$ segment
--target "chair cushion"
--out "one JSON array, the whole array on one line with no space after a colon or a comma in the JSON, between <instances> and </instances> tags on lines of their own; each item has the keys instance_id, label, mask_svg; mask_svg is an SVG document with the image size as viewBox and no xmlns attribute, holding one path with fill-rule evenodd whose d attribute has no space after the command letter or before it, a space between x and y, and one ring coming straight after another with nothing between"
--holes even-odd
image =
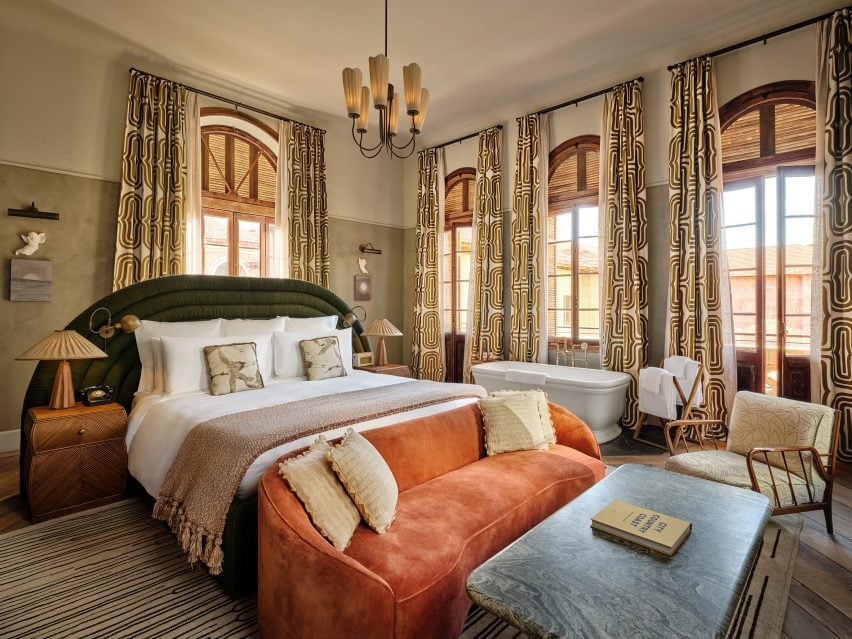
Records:
<instances>
[{"instance_id":1,"label":"chair cushion","mask_svg":"<svg viewBox=\"0 0 852 639\"><path fill-rule=\"evenodd\" d=\"M666 460L666 470L751 490L752 486L745 456L728 451L702 451L675 455ZM822 493L811 486L809 495L805 479L791 473L792 491L785 471L772 470L766 464L754 460L753 466L761 493L767 496L774 507L782 507L822 500ZM772 477L774 477L777 497L772 487ZM795 502L791 496L795 494Z\"/></svg>"},{"instance_id":2,"label":"chair cushion","mask_svg":"<svg viewBox=\"0 0 852 639\"><path fill-rule=\"evenodd\" d=\"M757 447L812 446L822 453L828 454L834 418L834 410L825 406L748 392L739 392L736 396L730 421L727 450L742 455ZM803 454L804 469L797 454L786 454L786 461L790 472L805 478L821 487L822 481L813 469L809 454ZM768 454L769 463L783 470L785 465L780 453Z\"/></svg>"},{"instance_id":3,"label":"chair cushion","mask_svg":"<svg viewBox=\"0 0 852 639\"><path fill-rule=\"evenodd\" d=\"M428 612L463 606L462 617L469 604L463 583L474 568L602 478L605 466L598 460L563 445L555 445L546 451L519 451L485 458L400 493L394 525L381 537L361 525L345 553L387 582L397 603L397 636L440 636L442 632L432 632L406 623L431 618L445 618Z\"/></svg>"}]
</instances>

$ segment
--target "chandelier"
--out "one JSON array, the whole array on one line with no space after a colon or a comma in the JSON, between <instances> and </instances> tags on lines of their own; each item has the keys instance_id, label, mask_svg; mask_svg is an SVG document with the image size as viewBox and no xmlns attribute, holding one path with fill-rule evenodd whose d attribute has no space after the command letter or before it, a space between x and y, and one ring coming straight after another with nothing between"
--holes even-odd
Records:
<instances>
[{"instance_id":1,"label":"chandelier","mask_svg":"<svg viewBox=\"0 0 852 639\"><path fill-rule=\"evenodd\" d=\"M408 142L401 146L394 142L398 132L400 103L401 97L389 82L389 61L387 55L388 12L385 0L385 52L369 58L370 88L362 85L362 74L359 68L345 68L342 73L345 98L348 115L352 120L352 137L364 157L373 158L384 150L392 157L406 158L412 155L416 146L416 136L421 133L429 102L429 91L421 86L421 68L416 62L403 67L404 96L406 112L410 119L409 131L411 136ZM373 146L365 145L364 136L368 130L369 110L371 95L373 104L379 115L379 141Z\"/></svg>"}]
</instances>

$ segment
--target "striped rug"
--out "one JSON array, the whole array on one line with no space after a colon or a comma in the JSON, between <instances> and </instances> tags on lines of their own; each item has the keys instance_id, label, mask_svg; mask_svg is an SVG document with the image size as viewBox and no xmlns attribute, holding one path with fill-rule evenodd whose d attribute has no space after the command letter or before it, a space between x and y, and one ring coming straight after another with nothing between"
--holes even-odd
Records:
<instances>
[{"instance_id":1,"label":"striped rug","mask_svg":"<svg viewBox=\"0 0 852 639\"><path fill-rule=\"evenodd\" d=\"M231 599L203 569L190 570L167 527L151 518L149 510L137 500L129 500L39 524L0 536L0 638L53 639L206 639L257 637L256 598ZM773 518L764 537L763 550L739 613L734 636L780 638L801 527L801 515ZM525 639L524 634L476 606L470 612L460 639Z\"/></svg>"}]
</instances>

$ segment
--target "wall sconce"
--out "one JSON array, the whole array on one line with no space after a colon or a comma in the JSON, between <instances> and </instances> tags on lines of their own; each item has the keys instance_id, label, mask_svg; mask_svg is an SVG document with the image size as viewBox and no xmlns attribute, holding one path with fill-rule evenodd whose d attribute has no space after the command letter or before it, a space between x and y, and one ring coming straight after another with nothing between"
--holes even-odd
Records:
<instances>
[{"instance_id":1,"label":"wall sconce","mask_svg":"<svg viewBox=\"0 0 852 639\"><path fill-rule=\"evenodd\" d=\"M366 309L362 306L359 305L352 308L349 313L346 314L343 319L343 326L346 328L352 327L357 321L365 322L367 315ZM356 309L360 309L363 313L363 317L359 317L356 313Z\"/></svg>"},{"instance_id":2,"label":"wall sconce","mask_svg":"<svg viewBox=\"0 0 852 639\"><path fill-rule=\"evenodd\" d=\"M111 312L106 307L99 307L92 312L89 319L89 328L92 333L96 333L105 340L111 339L118 330L127 333L135 332L139 327L141 323L138 317L134 315L124 315L118 322L113 324ZM107 312L107 321L97 329L94 328L94 324L95 316L101 311Z\"/></svg>"},{"instance_id":3,"label":"wall sconce","mask_svg":"<svg viewBox=\"0 0 852 639\"><path fill-rule=\"evenodd\" d=\"M360 252L367 254L373 254L380 255L382 254L382 250L374 248L371 243L366 243L364 244L360 244L358 248Z\"/></svg>"}]
</instances>

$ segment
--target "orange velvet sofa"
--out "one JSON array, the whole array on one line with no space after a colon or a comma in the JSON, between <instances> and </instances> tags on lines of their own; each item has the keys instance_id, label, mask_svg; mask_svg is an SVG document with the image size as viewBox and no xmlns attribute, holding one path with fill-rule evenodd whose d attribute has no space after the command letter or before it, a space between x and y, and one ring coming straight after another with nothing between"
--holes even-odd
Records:
<instances>
[{"instance_id":1,"label":"orange velvet sofa","mask_svg":"<svg viewBox=\"0 0 852 639\"><path fill-rule=\"evenodd\" d=\"M277 462L268 469L259 486L258 616L262 638L451 639L459 636L471 603L466 592L466 579L472 570L605 476L599 448L588 426L565 409L550 405L558 442L547 451L521 451L485 457L481 414L476 403L441 414L363 432L391 467L400 491L396 517L387 534L379 535L361 523L346 551L337 551L314 527L301 503L278 474Z\"/></svg>"}]
</instances>

